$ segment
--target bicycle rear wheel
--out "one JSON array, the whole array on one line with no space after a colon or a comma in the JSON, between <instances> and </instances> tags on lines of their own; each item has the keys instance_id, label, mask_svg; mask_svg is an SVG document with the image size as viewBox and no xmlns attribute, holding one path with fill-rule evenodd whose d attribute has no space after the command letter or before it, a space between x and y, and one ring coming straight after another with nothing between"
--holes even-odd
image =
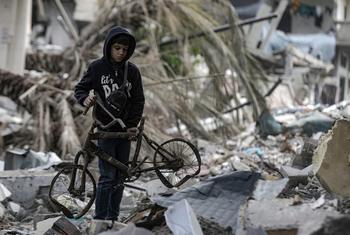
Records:
<instances>
[{"instance_id":1,"label":"bicycle rear wheel","mask_svg":"<svg viewBox=\"0 0 350 235\"><path fill-rule=\"evenodd\" d=\"M154 157L154 165L156 174L164 185L170 188L177 187L181 185L189 179L197 175L200 171L201 161L199 153L195 146L191 143L183 139L179 138L174 138L163 143L157 148Z\"/></svg>"},{"instance_id":2,"label":"bicycle rear wheel","mask_svg":"<svg viewBox=\"0 0 350 235\"><path fill-rule=\"evenodd\" d=\"M55 176L52 181L50 187L49 194L49 198L56 208L69 218L77 219L81 217L89 210L93 203L95 198L96 192L96 183L92 175L88 169L83 171L83 165L69 165L60 170Z\"/></svg>"}]
</instances>

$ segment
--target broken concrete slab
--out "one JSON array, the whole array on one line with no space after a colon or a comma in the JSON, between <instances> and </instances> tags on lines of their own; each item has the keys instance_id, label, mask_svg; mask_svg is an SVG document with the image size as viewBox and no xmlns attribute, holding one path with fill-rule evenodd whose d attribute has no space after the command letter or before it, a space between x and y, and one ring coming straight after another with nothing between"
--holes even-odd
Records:
<instances>
[{"instance_id":1,"label":"broken concrete slab","mask_svg":"<svg viewBox=\"0 0 350 235\"><path fill-rule=\"evenodd\" d=\"M262 180L258 180L257 184L252 197L256 200L270 200L276 198L285 188L288 182L288 179L280 179L282 180L268 181Z\"/></svg>"},{"instance_id":2,"label":"broken concrete slab","mask_svg":"<svg viewBox=\"0 0 350 235\"><path fill-rule=\"evenodd\" d=\"M328 190L333 193L346 197L350 197L350 140L349 136L350 130L350 120L346 119L341 119L336 121L331 131L329 131L326 135L322 137L313 157L313 170L323 186Z\"/></svg>"},{"instance_id":3,"label":"broken concrete slab","mask_svg":"<svg viewBox=\"0 0 350 235\"><path fill-rule=\"evenodd\" d=\"M63 214L59 213L54 213L52 214L35 214L33 218L33 226L34 230L37 230L37 227L38 223L47 219L54 218L58 218Z\"/></svg>"},{"instance_id":4,"label":"broken concrete slab","mask_svg":"<svg viewBox=\"0 0 350 235\"><path fill-rule=\"evenodd\" d=\"M0 181L12 194L10 198L13 201L20 204L25 208L32 206L38 193L41 186L49 186L53 178L56 174L56 172L42 171L15 170L13 171L5 171L1 172L0 177Z\"/></svg>"},{"instance_id":5,"label":"broken concrete slab","mask_svg":"<svg viewBox=\"0 0 350 235\"><path fill-rule=\"evenodd\" d=\"M8 208L11 214L16 215L18 215L23 209L20 205L14 202L10 201L9 203L8 201Z\"/></svg>"},{"instance_id":6,"label":"broken concrete slab","mask_svg":"<svg viewBox=\"0 0 350 235\"><path fill-rule=\"evenodd\" d=\"M312 209L311 204L303 203L305 204L294 205L293 199L273 199L271 200L264 200L260 201L252 200L248 201L246 220L246 226L251 227L261 227L269 234L273 234L273 232L284 230L290 234L296 234L297 229L302 225L313 218L318 218L316 219L322 220L328 216L336 216L340 214L336 211L322 210L323 209L316 210Z\"/></svg>"},{"instance_id":7,"label":"broken concrete slab","mask_svg":"<svg viewBox=\"0 0 350 235\"><path fill-rule=\"evenodd\" d=\"M47 219L38 223L37 226L36 234L39 235L64 234L75 235L82 235L82 234L76 226L69 221L69 220L62 216L59 216L59 217Z\"/></svg>"},{"instance_id":8,"label":"broken concrete slab","mask_svg":"<svg viewBox=\"0 0 350 235\"><path fill-rule=\"evenodd\" d=\"M63 161L53 152L44 153L42 152L36 152L29 149L24 149L15 148L6 150L5 157L5 170L29 169L35 169L40 170L47 169L54 165L61 163Z\"/></svg>"},{"instance_id":9,"label":"broken concrete slab","mask_svg":"<svg viewBox=\"0 0 350 235\"><path fill-rule=\"evenodd\" d=\"M2 202L6 199L10 197L12 193L1 183L0 184L0 202Z\"/></svg>"},{"instance_id":10,"label":"broken concrete slab","mask_svg":"<svg viewBox=\"0 0 350 235\"><path fill-rule=\"evenodd\" d=\"M284 177L285 177L289 179L289 185L294 186L298 185L299 183L303 184L307 184L308 180L308 175L309 177L310 172L312 172L312 166L307 167L301 170L298 169L293 167L287 166L286 165L280 167L280 171Z\"/></svg>"},{"instance_id":11,"label":"broken concrete slab","mask_svg":"<svg viewBox=\"0 0 350 235\"><path fill-rule=\"evenodd\" d=\"M346 215L344 216L326 217L325 220L319 220L314 219L314 221L310 221L310 222L300 227L298 231L298 235L346 235L350 234L350 216Z\"/></svg>"},{"instance_id":12,"label":"broken concrete slab","mask_svg":"<svg viewBox=\"0 0 350 235\"><path fill-rule=\"evenodd\" d=\"M94 220L91 220L89 228L88 226L88 231L87 231L89 235L96 235L108 230L110 230L114 232L113 234L115 234L115 231L118 231L128 226L127 225L127 224L116 222L112 223L112 221L108 220L101 220L93 219Z\"/></svg>"}]
</instances>

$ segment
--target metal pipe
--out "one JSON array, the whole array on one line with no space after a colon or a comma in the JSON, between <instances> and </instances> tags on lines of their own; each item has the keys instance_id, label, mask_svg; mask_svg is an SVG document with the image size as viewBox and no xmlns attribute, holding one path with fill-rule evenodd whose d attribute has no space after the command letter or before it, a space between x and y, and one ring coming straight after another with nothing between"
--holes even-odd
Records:
<instances>
[{"instance_id":1,"label":"metal pipe","mask_svg":"<svg viewBox=\"0 0 350 235\"><path fill-rule=\"evenodd\" d=\"M237 24L239 27L258 22L275 18L279 15L276 14L272 14L259 18L252 18L245 20L242 21ZM230 24L224 24L212 30L216 33L228 30L232 27L231 26ZM167 40L160 43L160 44L158 45L163 46L176 43L180 40L176 38L171 38ZM189 36L188 39L191 39L203 36L207 33L204 32L200 32Z\"/></svg>"}]
</instances>

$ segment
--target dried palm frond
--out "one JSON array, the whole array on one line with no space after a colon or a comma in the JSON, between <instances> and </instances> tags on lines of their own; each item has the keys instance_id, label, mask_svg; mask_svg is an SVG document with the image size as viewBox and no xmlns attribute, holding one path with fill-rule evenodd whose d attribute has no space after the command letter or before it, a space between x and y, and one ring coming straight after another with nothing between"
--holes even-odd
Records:
<instances>
[{"instance_id":1,"label":"dried palm frond","mask_svg":"<svg viewBox=\"0 0 350 235\"><path fill-rule=\"evenodd\" d=\"M111 0L102 2L97 19L83 30L78 41L58 57L46 55L28 56L26 67L41 71L48 71L53 74L34 80L0 71L0 94L5 95L20 103L19 98L23 93L22 105L32 112L41 130L38 145L42 149L55 148L55 140L59 139L59 148L63 154L74 153L80 145L79 137L85 136L88 122L80 117L74 106L71 92L85 70L88 63L102 55L103 40L109 28L114 25L122 25L131 29L138 42L132 61L140 67L144 84L157 83L157 85L145 86L146 94L146 110L152 113L152 104L158 105L157 112L168 112L162 116L174 120L172 124L183 123L193 135L212 140L218 140L237 133L244 125L239 117L243 116L245 120L256 119L265 108L265 101L260 93L264 93L266 79L264 73L259 65L246 49L243 36L237 24L238 20L234 9L227 1L221 0L214 1L202 0L185 1L169 0L128 0L118 1ZM239 110L244 115L231 115L231 121L223 115L224 111L240 104L241 97L245 97L252 102L251 110ZM208 75L202 79L188 79L197 75L194 71L196 66L193 56L200 56L208 67ZM227 32L215 33L213 28L228 22L232 27ZM216 128L208 128L204 122L211 118ZM67 80L57 79L55 74L68 74ZM190 36L198 32L205 32L204 36L195 38ZM154 127L158 120L153 121L149 113L149 126ZM224 76L227 70L231 71L232 76ZM178 39L169 44L169 37ZM60 63L55 63L59 58L63 58ZM56 135L50 136L50 131Z\"/></svg>"},{"instance_id":2,"label":"dried palm frond","mask_svg":"<svg viewBox=\"0 0 350 235\"><path fill-rule=\"evenodd\" d=\"M79 138L76 133L76 126L74 122L73 116L68 102L64 99L57 105L59 106L60 116L60 136L59 140L60 148L62 152L61 155L64 157L69 153L73 154L79 151L80 147L81 147L80 143Z\"/></svg>"}]
</instances>

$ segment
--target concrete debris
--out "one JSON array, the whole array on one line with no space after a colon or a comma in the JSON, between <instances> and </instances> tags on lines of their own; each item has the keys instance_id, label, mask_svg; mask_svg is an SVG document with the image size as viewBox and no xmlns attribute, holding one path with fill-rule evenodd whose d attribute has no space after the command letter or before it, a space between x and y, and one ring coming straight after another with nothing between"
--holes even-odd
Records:
<instances>
[{"instance_id":1,"label":"concrete debris","mask_svg":"<svg viewBox=\"0 0 350 235\"><path fill-rule=\"evenodd\" d=\"M11 201L8 204L8 208L13 215L18 215L21 211L22 210L23 210L21 206L18 204Z\"/></svg>"},{"instance_id":2,"label":"concrete debris","mask_svg":"<svg viewBox=\"0 0 350 235\"><path fill-rule=\"evenodd\" d=\"M350 226L350 216L329 216L324 220L319 220L318 218L314 218L310 221L301 226L298 230L298 235L348 235L350 234L349 230Z\"/></svg>"},{"instance_id":3,"label":"concrete debris","mask_svg":"<svg viewBox=\"0 0 350 235\"><path fill-rule=\"evenodd\" d=\"M312 165L309 166L301 170L300 170L296 168L288 166L281 166L280 171L284 177L288 178L289 180L289 184L295 186L299 184L299 183L303 184L307 184L308 180L308 176L312 173Z\"/></svg>"},{"instance_id":4,"label":"concrete debris","mask_svg":"<svg viewBox=\"0 0 350 235\"><path fill-rule=\"evenodd\" d=\"M28 149L29 150L23 149L14 149L8 149L5 154L5 165L4 169L7 170L28 169L35 170L42 170L47 169L54 165L57 165L63 161L53 152L44 153L40 152L36 152L32 150Z\"/></svg>"},{"instance_id":5,"label":"concrete debris","mask_svg":"<svg viewBox=\"0 0 350 235\"><path fill-rule=\"evenodd\" d=\"M4 202L3 201L11 196L11 192L1 183L0 184L0 202Z\"/></svg>"},{"instance_id":6,"label":"concrete debris","mask_svg":"<svg viewBox=\"0 0 350 235\"><path fill-rule=\"evenodd\" d=\"M80 235L82 234L75 225L70 222L69 220L64 217L60 216L61 217L52 218L42 221L37 224L37 227L36 234L39 235L62 234L76 235Z\"/></svg>"},{"instance_id":7,"label":"concrete debris","mask_svg":"<svg viewBox=\"0 0 350 235\"><path fill-rule=\"evenodd\" d=\"M283 231L290 232L286 234L295 234L300 226L310 220L316 218L319 220L324 220L328 216L335 216L339 214L335 210L331 211L327 210L316 210L312 209L311 204L307 203L297 205L293 205L296 203L291 199L273 199L271 200L261 200L263 201L250 200L247 207L246 224L249 227L260 227L264 229L268 234L278 234Z\"/></svg>"},{"instance_id":8,"label":"concrete debris","mask_svg":"<svg viewBox=\"0 0 350 235\"><path fill-rule=\"evenodd\" d=\"M39 190L41 186L49 186L52 180L56 173L57 172L41 171L32 171L32 172L21 170L17 170L13 171L5 171L1 172L0 177L0 182L12 193L10 199L14 202L18 203L25 208L29 208L33 205L38 194L40 190Z\"/></svg>"},{"instance_id":9,"label":"concrete debris","mask_svg":"<svg viewBox=\"0 0 350 235\"><path fill-rule=\"evenodd\" d=\"M350 144L348 136L350 129L350 120L345 119L337 120L331 131L328 132L322 139L314 154L313 159L314 172L320 180L321 184L328 190L333 193L346 197L350 197L350 158L348 153L350 152Z\"/></svg>"},{"instance_id":10,"label":"concrete debris","mask_svg":"<svg viewBox=\"0 0 350 235\"><path fill-rule=\"evenodd\" d=\"M244 235L289 234L310 235L349 234L350 217L338 215L350 214L350 121L342 118L350 118L349 83L349 43L338 43L339 28L345 28L338 21L339 11L343 12L346 6L333 6L347 1L254 1L260 3L245 3L250 1L229 1L241 6L237 8L238 15L248 14L255 20L247 19L242 29L250 58L245 68L252 67L250 61L257 62L253 70L231 70L233 59L219 67L206 65L210 60L199 58L200 66L193 70L197 76L197 69L208 71L222 71L226 75L217 84L208 79L198 84L180 83L181 97L196 97L193 102L204 101L201 105L190 102L192 115L182 117L183 103L177 103L174 109L168 109L166 102L157 100L157 94L150 90L157 111L165 114L154 116L161 128L149 121L149 127L157 137L162 138L162 131L191 138L193 133L206 139L191 140L199 150L202 162L200 175L177 188L167 189L153 173L144 173L133 183L134 189L125 187L119 215L120 222L93 220L94 207L79 220L69 220L57 213L46 200L55 168L62 160L53 152L37 152L21 146L31 146L35 149L51 149L62 148L61 154L67 159L80 146L78 138L49 132L63 126L71 130L78 128L76 133L83 134L85 124L74 125L81 108L71 108L72 124L61 116L59 121L52 108L58 100L70 100L71 86L56 87L53 77L61 77L68 82L63 85L68 85L83 72L86 61L78 58L90 44L77 45L80 53L76 53L75 64L70 64L72 60L62 62L63 48L69 48L67 34L53 30L56 26L61 30L59 24L46 28L45 12L50 13L55 6L47 1L34 1L33 10L41 16L33 20L32 51L27 55L26 66L26 77L38 79L16 89L22 77L1 71L2 91L13 99L22 101L17 104L7 97L0 96L0 235L17 234L34 234L32 223L36 234L85 234L89 235L146 234ZM67 27L70 34L75 27L81 31L88 30L81 38L73 33L77 42L86 41L97 45L96 37L90 38L89 29L95 29L96 24L82 29L83 22L72 21L72 27ZM85 202L62 195L56 199L68 208L85 207ZM62 45L46 45L43 35L56 32L59 37L53 37L56 42L65 41ZM265 82L275 80L281 78L265 96L260 96L265 90ZM19 113L17 109L19 105L33 111L32 115ZM270 20L258 23L257 19L271 13ZM260 76L251 76L261 68L267 71ZM90 168L94 176L98 175L97 164ZM73 10L73 5L65 3L69 15ZM56 18L56 14L47 14L51 23ZM171 129L167 122L177 122L177 126ZM8 7L21 9L15 2ZM103 28L97 34L103 35L107 29ZM215 50L202 54L215 55ZM76 5L85 5L84 1L77 1ZM242 88L249 88L249 92L240 92ZM97 5L89 3L91 8L98 9ZM147 111L153 114L154 110L146 106ZM30 140L22 131L30 133ZM141 192L135 193L135 187L139 187ZM146 164L152 165L151 156ZM59 138L62 146L55 144ZM90 59L97 52L91 51ZM92 20L89 10L86 14ZM333 18L337 14L337 23ZM68 55L75 50L68 50ZM328 73L334 68L335 73Z\"/></svg>"},{"instance_id":11,"label":"concrete debris","mask_svg":"<svg viewBox=\"0 0 350 235\"><path fill-rule=\"evenodd\" d=\"M282 179L280 180L272 181L258 180L257 184L252 196L255 200L271 200L277 197L285 188L288 182L288 179Z\"/></svg>"}]
</instances>

